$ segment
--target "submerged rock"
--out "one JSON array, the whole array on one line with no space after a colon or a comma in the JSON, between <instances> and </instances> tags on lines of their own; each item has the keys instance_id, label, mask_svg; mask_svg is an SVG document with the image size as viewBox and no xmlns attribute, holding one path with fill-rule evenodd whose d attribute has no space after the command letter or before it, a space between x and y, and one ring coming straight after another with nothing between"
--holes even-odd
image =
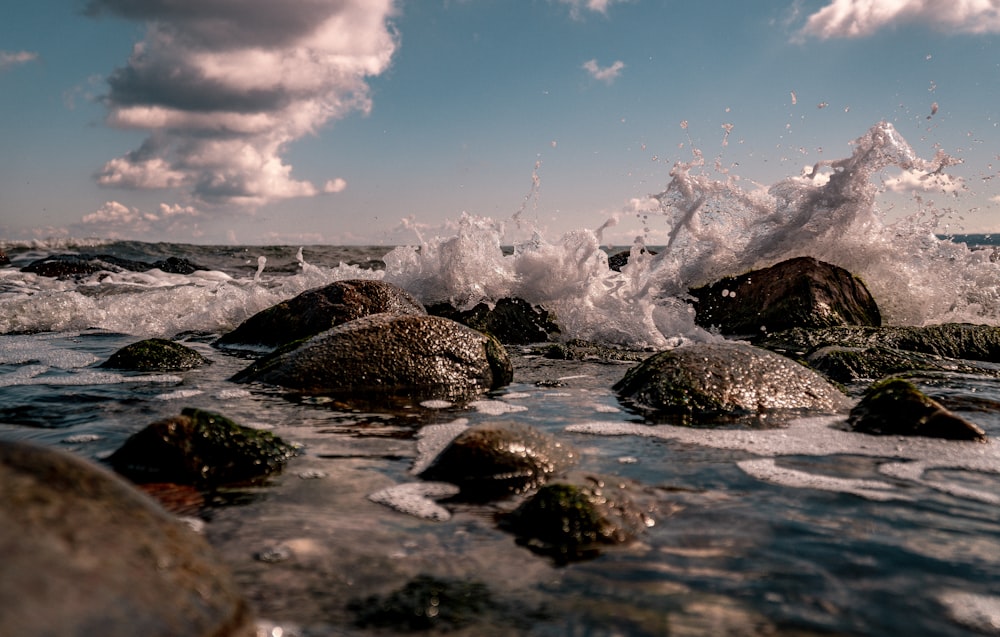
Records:
<instances>
[{"instance_id":1,"label":"submerged rock","mask_svg":"<svg viewBox=\"0 0 1000 637\"><path fill-rule=\"evenodd\" d=\"M356 616L355 623L361 627L373 627L408 632L436 630L443 632L457 629L481 621L484 615L489 615L496 607L496 603L487 587L483 583L442 579L427 575L419 575L399 589L383 597L375 596L351 602L348 607Z\"/></svg>"},{"instance_id":2,"label":"submerged rock","mask_svg":"<svg viewBox=\"0 0 1000 637\"><path fill-rule=\"evenodd\" d=\"M192 263L185 258L171 257L151 263L122 258L111 255L59 254L45 257L34 261L21 269L21 271L48 277L60 278L90 275L100 271L117 272L144 272L154 269L159 269L164 272L178 274L189 274L207 268Z\"/></svg>"},{"instance_id":3,"label":"submerged rock","mask_svg":"<svg viewBox=\"0 0 1000 637\"><path fill-rule=\"evenodd\" d=\"M181 371L197 368L212 362L193 349L182 344L169 340L157 338L153 338L137 342L119 349L107 360L100 367L137 371Z\"/></svg>"},{"instance_id":4,"label":"submerged rock","mask_svg":"<svg viewBox=\"0 0 1000 637\"><path fill-rule=\"evenodd\" d=\"M865 348L828 346L819 349L810 354L806 360L809 366L836 382L847 383L876 380L888 376L908 372L942 372L971 373L996 376L1000 375L1000 370L967 364L961 360L946 358L934 355L884 347L869 347Z\"/></svg>"},{"instance_id":5,"label":"submerged rock","mask_svg":"<svg viewBox=\"0 0 1000 637\"><path fill-rule=\"evenodd\" d=\"M252 637L256 632L251 616L228 570L203 539L115 475L72 454L30 445L0 441L0 546L4 547L3 574L0 578L0 604L4 634L123 637L136 635L167 637L182 635L209 637Z\"/></svg>"},{"instance_id":6,"label":"submerged rock","mask_svg":"<svg viewBox=\"0 0 1000 637\"><path fill-rule=\"evenodd\" d=\"M769 351L748 345L728 342L687 345L655 355L629 371L614 387L623 403L647 413L699 416L741 415L790 410L804 410L830 412L845 410L851 405L849 399L821 375L792 360Z\"/></svg>"},{"instance_id":7,"label":"submerged rock","mask_svg":"<svg viewBox=\"0 0 1000 637\"><path fill-rule=\"evenodd\" d=\"M347 399L363 400L386 395L405 396L413 399L444 398L455 399L469 397L509 383L512 378L512 366L506 351L494 338L445 318L429 316L377 314L345 323L300 343L279 350L235 375L232 380L239 382L257 382L275 385L307 393L337 395Z\"/></svg>"},{"instance_id":8,"label":"submerged rock","mask_svg":"<svg viewBox=\"0 0 1000 637\"><path fill-rule=\"evenodd\" d=\"M723 279L706 286L689 290L695 298L696 324L706 328L717 328L722 334L755 337L796 327L818 328L839 325L881 325L881 316L876 303L863 283L843 268L808 257L798 257L777 264L771 267Z\"/></svg>"},{"instance_id":9,"label":"submerged rock","mask_svg":"<svg viewBox=\"0 0 1000 637\"><path fill-rule=\"evenodd\" d=\"M908 326L864 327L832 327L816 330L794 329L771 335L757 344L763 347L792 355L806 356L820 348L828 346L851 347L883 347L935 355L948 358L995 362L1000 362L1000 326L951 323L918 327Z\"/></svg>"},{"instance_id":10,"label":"submerged rock","mask_svg":"<svg viewBox=\"0 0 1000 637\"><path fill-rule=\"evenodd\" d=\"M469 500L484 501L524 492L542 485L553 475L564 471L576 461L576 454L571 448L549 435L525 424L514 422L492 422L468 428L459 434L432 462L419 476L425 480L446 482L457 485L461 489L460 497Z\"/></svg>"},{"instance_id":11,"label":"submerged rock","mask_svg":"<svg viewBox=\"0 0 1000 637\"><path fill-rule=\"evenodd\" d=\"M241 426L220 415L188 407L178 416L155 422L128 438L122 446L109 457L108 462L117 471L135 482L192 484L205 488L213 488L224 484L256 481L281 470L288 459L295 453L295 449L271 433Z\"/></svg>"},{"instance_id":12,"label":"submerged rock","mask_svg":"<svg viewBox=\"0 0 1000 637\"><path fill-rule=\"evenodd\" d=\"M551 313L539 306L534 306L519 298L502 298L491 307L485 303L479 303L470 310L460 311L447 302L428 307L429 314L446 317L483 332L491 334L504 344L526 344L547 341L561 332Z\"/></svg>"},{"instance_id":13,"label":"submerged rock","mask_svg":"<svg viewBox=\"0 0 1000 637\"><path fill-rule=\"evenodd\" d=\"M554 557L558 562L594 557L602 547L630 542L653 524L653 520L629 495L630 483L618 478L587 475L575 481L559 480L543 486L519 507L503 519L501 526L518 537L518 541L534 551Z\"/></svg>"},{"instance_id":14,"label":"submerged rock","mask_svg":"<svg viewBox=\"0 0 1000 637\"><path fill-rule=\"evenodd\" d=\"M234 330L220 337L214 344L220 347L231 347L241 345L276 347L318 334L340 324L372 314L387 313L398 315L422 315L426 313L420 302L402 288L382 281L361 279L340 281L318 288L308 290L291 299L281 302L250 317Z\"/></svg>"},{"instance_id":15,"label":"submerged rock","mask_svg":"<svg viewBox=\"0 0 1000 637\"><path fill-rule=\"evenodd\" d=\"M986 441L987 437L982 429L949 411L939 403L926 395L910 382L896 378L890 378L872 385L858 404L851 410L848 425L853 431L877 435L899 435L931 437L958 440Z\"/></svg>"}]
</instances>

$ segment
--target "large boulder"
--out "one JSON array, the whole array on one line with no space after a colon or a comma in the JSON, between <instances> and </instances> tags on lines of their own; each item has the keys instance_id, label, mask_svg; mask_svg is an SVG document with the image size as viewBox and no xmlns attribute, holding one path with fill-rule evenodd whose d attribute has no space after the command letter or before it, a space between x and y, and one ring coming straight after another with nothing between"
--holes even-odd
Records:
<instances>
[{"instance_id":1,"label":"large boulder","mask_svg":"<svg viewBox=\"0 0 1000 637\"><path fill-rule=\"evenodd\" d=\"M257 632L247 607L227 569L203 539L115 475L69 453L25 444L0 441L0 550L5 558L0 582L0 615L3 619L1 633L8 635L57 635L65 637L199 636L206 637L251 637Z\"/></svg>"},{"instance_id":2,"label":"large boulder","mask_svg":"<svg viewBox=\"0 0 1000 637\"><path fill-rule=\"evenodd\" d=\"M839 325L881 325L879 308L863 283L843 268L808 257L798 257L777 264L771 267L723 279L709 285L689 290L695 299L696 323L705 328L718 329L722 334L755 337L796 327L818 328Z\"/></svg>"},{"instance_id":3,"label":"large boulder","mask_svg":"<svg viewBox=\"0 0 1000 637\"><path fill-rule=\"evenodd\" d=\"M183 371L200 367L211 362L195 350L185 345L161 338L151 338L128 345L115 352L101 367L136 371Z\"/></svg>"},{"instance_id":4,"label":"large boulder","mask_svg":"<svg viewBox=\"0 0 1000 637\"><path fill-rule=\"evenodd\" d=\"M240 345L273 348L318 334L340 324L365 316L382 313L401 315L422 315L426 313L420 302L402 288L382 281L361 279L340 281L306 291L291 299L281 302L250 317L234 330L222 336L215 342L215 346L236 348Z\"/></svg>"},{"instance_id":5,"label":"large boulder","mask_svg":"<svg viewBox=\"0 0 1000 637\"><path fill-rule=\"evenodd\" d=\"M604 547L631 542L653 523L652 517L631 497L632 483L618 478L583 474L570 479L554 481L542 487L514 511L501 520L501 526L517 536L519 542L536 552L551 556L558 562L563 562L594 557Z\"/></svg>"},{"instance_id":6,"label":"large boulder","mask_svg":"<svg viewBox=\"0 0 1000 637\"><path fill-rule=\"evenodd\" d=\"M932 437L956 440L987 441L987 436L982 429L951 412L907 381L899 378L890 378L872 385L858 404L851 410L848 423L851 430L876 435L899 435Z\"/></svg>"},{"instance_id":7,"label":"large boulder","mask_svg":"<svg viewBox=\"0 0 1000 637\"><path fill-rule=\"evenodd\" d=\"M484 501L508 495L522 493L541 486L553 475L562 472L575 461L576 455L573 450L553 437L528 425L515 422L490 422L468 428L451 441L420 475L425 480L448 482L459 486L462 499Z\"/></svg>"},{"instance_id":8,"label":"large boulder","mask_svg":"<svg viewBox=\"0 0 1000 637\"><path fill-rule=\"evenodd\" d=\"M189 484L208 489L228 484L257 481L279 471L295 452L295 448L269 432L241 426L220 415L188 407L178 416L155 422L129 437L121 447L108 458L108 462L115 470L137 483L166 483Z\"/></svg>"},{"instance_id":9,"label":"large boulder","mask_svg":"<svg viewBox=\"0 0 1000 637\"><path fill-rule=\"evenodd\" d=\"M512 380L512 366L506 351L494 338L445 318L425 315L376 314L345 323L302 342L280 349L232 377L235 382L256 382L274 385L306 393L337 395L349 400L360 400L391 395L420 400L431 398L465 398L505 385Z\"/></svg>"},{"instance_id":10,"label":"large boulder","mask_svg":"<svg viewBox=\"0 0 1000 637\"><path fill-rule=\"evenodd\" d=\"M851 405L849 399L821 375L790 359L750 345L726 342L687 345L656 354L632 369L614 387L623 403L650 415L721 416L735 416L794 410L830 412L845 410Z\"/></svg>"}]
</instances>

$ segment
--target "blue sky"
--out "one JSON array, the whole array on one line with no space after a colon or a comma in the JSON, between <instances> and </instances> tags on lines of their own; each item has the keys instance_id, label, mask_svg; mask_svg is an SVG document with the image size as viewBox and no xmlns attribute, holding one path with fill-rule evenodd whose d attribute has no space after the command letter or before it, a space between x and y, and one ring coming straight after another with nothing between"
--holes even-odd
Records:
<instances>
[{"instance_id":1,"label":"blue sky","mask_svg":"<svg viewBox=\"0 0 1000 637\"><path fill-rule=\"evenodd\" d=\"M605 238L627 244L637 231L631 201L664 190L674 162L690 160L693 148L750 184L770 184L820 160L849 156L852 141L880 120L890 120L921 156L930 160L939 149L963 161L944 184L890 172L892 217L917 210L915 196L949 212L950 231L999 231L997 174L1000 158L1000 1L936 2L929 0L754 0L735 2L620 0L287 0L48 0L4 6L0 27L0 241L55 237L116 237L158 241L269 243L399 243L416 239L409 226L433 234L464 213L505 220L520 208L550 234L599 225L615 214L623 220Z\"/></svg>"}]
</instances>

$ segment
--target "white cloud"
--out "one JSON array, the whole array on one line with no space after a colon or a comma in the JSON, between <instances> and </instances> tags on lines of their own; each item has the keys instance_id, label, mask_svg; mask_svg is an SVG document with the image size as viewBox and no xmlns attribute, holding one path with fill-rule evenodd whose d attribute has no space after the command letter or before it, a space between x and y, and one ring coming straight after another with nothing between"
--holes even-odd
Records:
<instances>
[{"instance_id":1,"label":"white cloud","mask_svg":"<svg viewBox=\"0 0 1000 637\"><path fill-rule=\"evenodd\" d=\"M930 172L913 169L903 171L898 175L885 180L885 186L887 190L893 192L936 191L944 193L953 193L965 189L965 184L962 178L939 172Z\"/></svg>"},{"instance_id":2,"label":"white cloud","mask_svg":"<svg viewBox=\"0 0 1000 637\"><path fill-rule=\"evenodd\" d=\"M824 39L833 38L854 38L868 36L885 27L903 23L922 23L942 31L965 33L1000 33L1000 0L831 0L828 5L809 16L800 34Z\"/></svg>"},{"instance_id":3,"label":"white cloud","mask_svg":"<svg viewBox=\"0 0 1000 637\"><path fill-rule=\"evenodd\" d=\"M88 12L93 15L111 14L148 24L144 39L135 45L127 64L108 76L108 124L116 127L149 131L149 136L139 148L107 162L96 177L100 185L132 189L181 188L184 197L195 202L255 206L286 198L313 196L342 185L337 179L320 186L294 178L283 157L290 142L318 132L328 122L372 108L366 79L386 71L399 42L390 22L396 11L396 0L300 0L292 4L267 0L241 0L237 9L231 0L89 0Z\"/></svg>"},{"instance_id":4,"label":"white cloud","mask_svg":"<svg viewBox=\"0 0 1000 637\"><path fill-rule=\"evenodd\" d=\"M347 182L341 178L328 180L324 185L323 190L324 193L338 193L344 191L347 187Z\"/></svg>"},{"instance_id":5,"label":"white cloud","mask_svg":"<svg viewBox=\"0 0 1000 637\"><path fill-rule=\"evenodd\" d=\"M610 7L614 4L619 4L624 1L629 0L559 0L560 3L569 5L571 17L575 19L581 19L584 11L588 11L606 15Z\"/></svg>"},{"instance_id":6,"label":"white cloud","mask_svg":"<svg viewBox=\"0 0 1000 637\"><path fill-rule=\"evenodd\" d=\"M83 224L121 224L132 225L138 223L155 219L155 215L146 215L135 208L131 208L116 201L109 201L104 204L95 212L85 215L82 219Z\"/></svg>"},{"instance_id":7,"label":"white cloud","mask_svg":"<svg viewBox=\"0 0 1000 637\"><path fill-rule=\"evenodd\" d=\"M200 232L197 223L202 214L193 206L187 205L160 203L156 212L150 212L127 206L117 201L108 201L95 211L82 217L80 226L91 232L98 232L101 236L113 238L134 238L152 233L162 234L169 233L184 233L196 238Z\"/></svg>"},{"instance_id":8,"label":"white cloud","mask_svg":"<svg viewBox=\"0 0 1000 637\"><path fill-rule=\"evenodd\" d=\"M584 63L581 67L585 70L595 79L610 84L620 75L625 66L623 62L619 60L607 67L600 67L595 58Z\"/></svg>"},{"instance_id":9,"label":"white cloud","mask_svg":"<svg viewBox=\"0 0 1000 637\"><path fill-rule=\"evenodd\" d=\"M0 71L3 71L14 66L27 63L38 59L38 54L34 52L22 51L13 52L11 51L0 51Z\"/></svg>"}]
</instances>

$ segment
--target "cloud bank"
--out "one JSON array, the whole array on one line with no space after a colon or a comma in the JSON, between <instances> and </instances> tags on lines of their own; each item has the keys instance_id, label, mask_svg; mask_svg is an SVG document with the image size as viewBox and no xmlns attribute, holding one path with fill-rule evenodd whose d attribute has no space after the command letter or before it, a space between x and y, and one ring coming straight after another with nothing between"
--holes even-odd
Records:
<instances>
[{"instance_id":1,"label":"cloud bank","mask_svg":"<svg viewBox=\"0 0 1000 637\"><path fill-rule=\"evenodd\" d=\"M832 0L829 4L810 16L802 30L801 35L818 37L822 39L866 37L887 26L905 23L916 23L925 24L941 31L963 33L1000 33L1000 0Z\"/></svg>"},{"instance_id":2,"label":"cloud bank","mask_svg":"<svg viewBox=\"0 0 1000 637\"><path fill-rule=\"evenodd\" d=\"M627 0L559 0L560 3L568 5L570 9L570 15L575 19L581 19L584 11L589 11L604 14L606 15L611 5L620 3Z\"/></svg>"},{"instance_id":3,"label":"cloud bank","mask_svg":"<svg viewBox=\"0 0 1000 637\"><path fill-rule=\"evenodd\" d=\"M90 0L86 11L93 16L110 15L147 24L145 38L135 45L127 63L108 76L107 121L113 127L148 131L149 135L138 148L105 164L96 177L100 185L130 189L180 189L191 202L256 206L291 197L305 197L344 190L347 182L335 177L320 185L293 178L283 156L291 142L319 131L323 125L354 112L368 113L372 105L366 80L387 70L399 42L390 21L396 12L394 0L239 0Z\"/></svg>"}]
</instances>

